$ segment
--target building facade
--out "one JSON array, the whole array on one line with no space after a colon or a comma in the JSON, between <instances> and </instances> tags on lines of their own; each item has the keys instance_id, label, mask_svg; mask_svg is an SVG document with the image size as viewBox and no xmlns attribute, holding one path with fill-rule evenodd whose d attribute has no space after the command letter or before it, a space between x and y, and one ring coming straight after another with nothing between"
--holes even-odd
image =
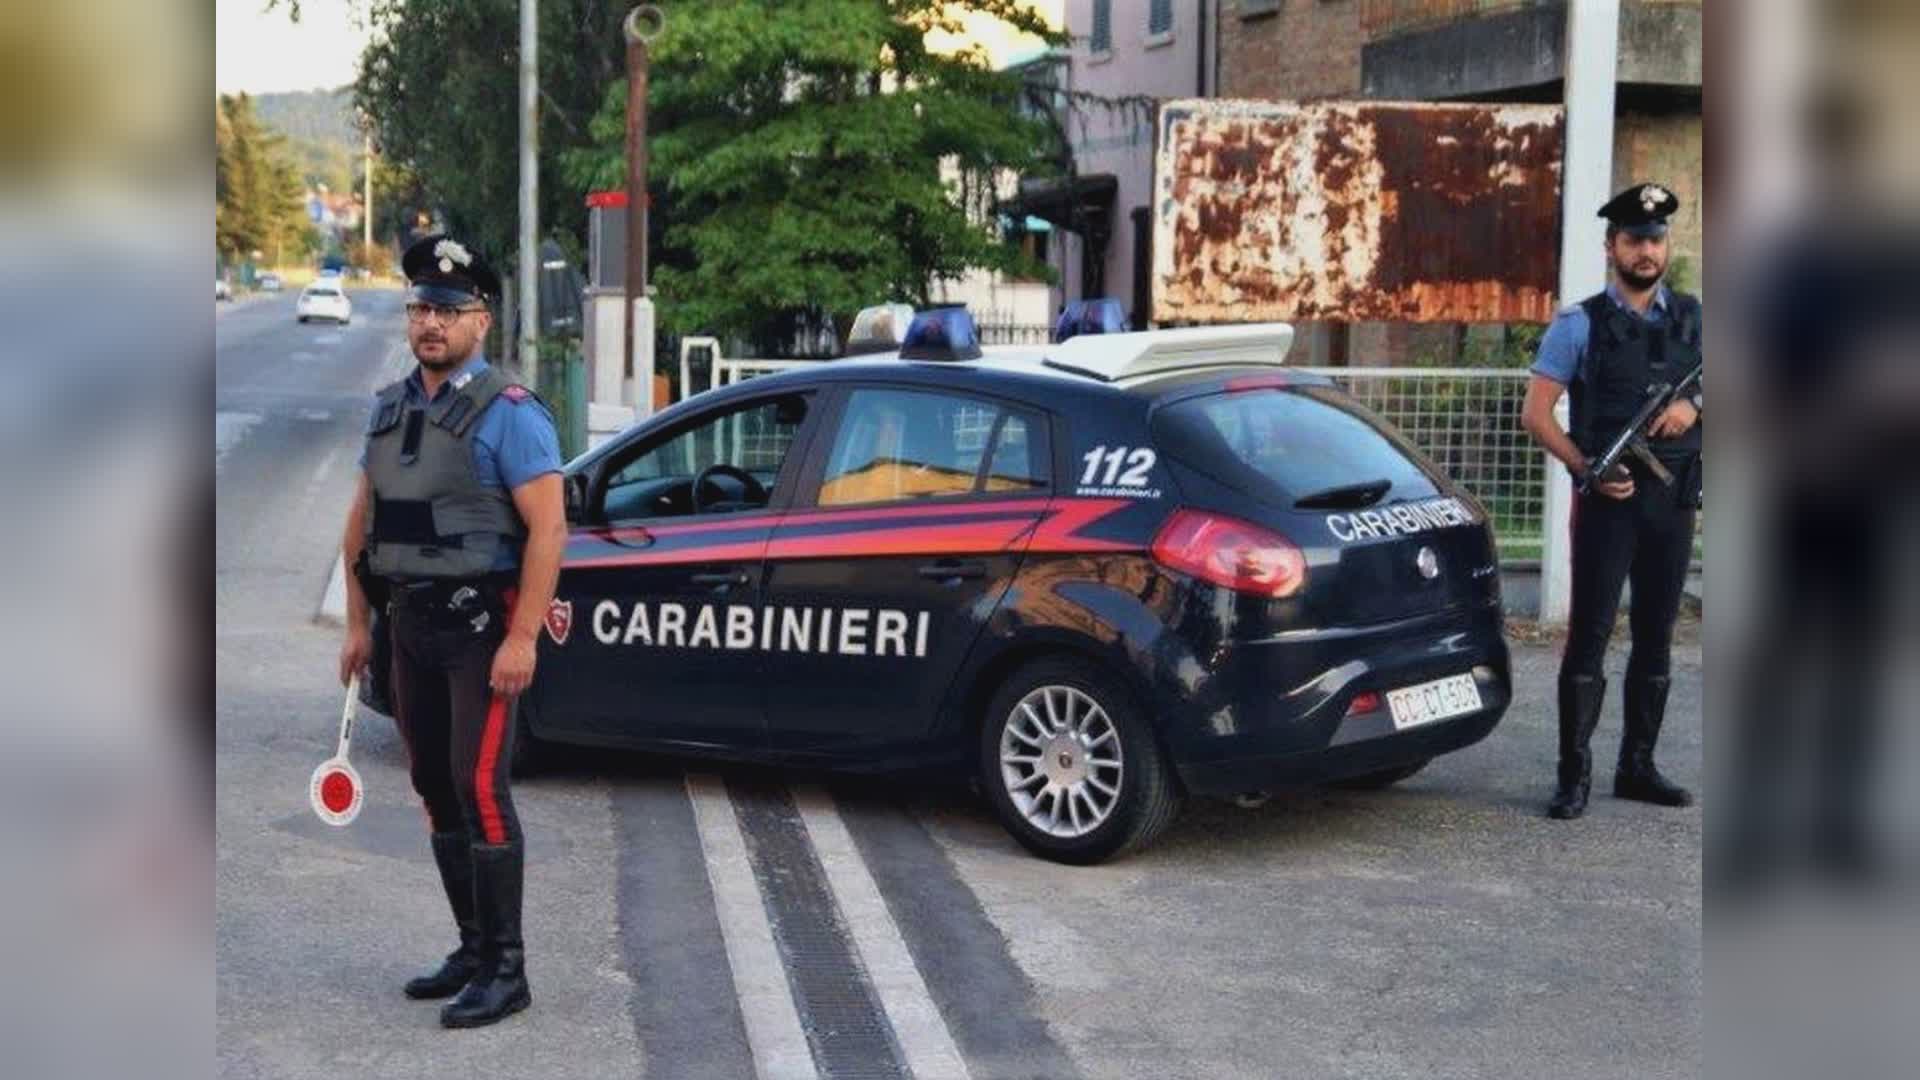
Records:
<instances>
[{"instance_id":1,"label":"building facade","mask_svg":"<svg viewBox=\"0 0 1920 1080\"><path fill-rule=\"evenodd\" d=\"M1567 0L1068 0L1064 14L1072 45L1058 57L1056 110L1071 159L1070 179L1028 183L1011 205L1049 220L1056 231L1048 257L1061 279L1054 302L1096 295L1118 296L1138 326L1145 323L1155 105L1180 96L1306 101L1327 99L1559 103L1563 98ZM1672 279L1692 291L1702 290L1702 0L1622 0L1613 171L1616 189L1639 179L1656 179L1672 187L1686 204L1674 221ZM1459 362L1509 339L1504 327L1360 323L1299 325L1293 360L1309 364Z\"/></svg>"}]
</instances>

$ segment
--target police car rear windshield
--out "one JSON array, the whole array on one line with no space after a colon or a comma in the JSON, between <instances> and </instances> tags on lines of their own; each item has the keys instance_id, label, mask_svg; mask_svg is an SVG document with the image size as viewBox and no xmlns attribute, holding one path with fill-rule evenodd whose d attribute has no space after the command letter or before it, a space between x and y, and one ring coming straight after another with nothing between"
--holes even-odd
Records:
<instances>
[{"instance_id":1,"label":"police car rear windshield","mask_svg":"<svg viewBox=\"0 0 1920 1080\"><path fill-rule=\"evenodd\" d=\"M1263 500L1304 509L1353 509L1370 504L1438 495L1438 487L1413 448L1362 407L1330 387L1300 386L1210 395L1173 404L1157 413L1154 435L1166 453L1224 483L1258 494Z\"/></svg>"}]
</instances>

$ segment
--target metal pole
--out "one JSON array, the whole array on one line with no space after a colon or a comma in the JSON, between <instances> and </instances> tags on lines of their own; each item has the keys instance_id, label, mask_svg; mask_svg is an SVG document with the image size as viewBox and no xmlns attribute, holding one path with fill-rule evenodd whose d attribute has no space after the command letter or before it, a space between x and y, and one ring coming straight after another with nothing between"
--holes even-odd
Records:
<instances>
[{"instance_id":1,"label":"metal pole","mask_svg":"<svg viewBox=\"0 0 1920 1080\"><path fill-rule=\"evenodd\" d=\"M646 108L649 68L648 44L664 27L664 14L654 5L642 4L632 9L623 23L628 81L626 116L627 212L623 370L626 377L651 378L651 372L636 373L633 368L635 349L635 301L646 297L647 247L647 181Z\"/></svg>"},{"instance_id":2,"label":"metal pole","mask_svg":"<svg viewBox=\"0 0 1920 1080\"><path fill-rule=\"evenodd\" d=\"M363 251L365 259L372 260L373 209L372 180L373 162L370 131L362 135L365 166L363 212ZM373 266L367 266L369 273L373 271Z\"/></svg>"},{"instance_id":3,"label":"metal pole","mask_svg":"<svg viewBox=\"0 0 1920 1080\"><path fill-rule=\"evenodd\" d=\"M1575 0L1569 5L1565 69L1566 151L1564 167L1559 298L1563 306L1600 291L1605 286L1604 223L1595 214L1611 193L1620 0ZM1571 481L1564 467L1548 456L1543 538L1540 621L1560 624L1569 617L1571 586ZM1563 396L1556 415L1564 428L1568 421L1568 400Z\"/></svg>"},{"instance_id":4,"label":"metal pole","mask_svg":"<svg viewBox=\"0 0 1920 1080\"><path fill-rule=\"evenodd\" d=\"M538 0L521 0L519 72L520 106L520 159L518 260L519 350L518 364L522 371L534 371L537 358L538 336L538 289L536 276L539 268L538 231L538 115L537 75Z\"/></svg>"}]
</instances>

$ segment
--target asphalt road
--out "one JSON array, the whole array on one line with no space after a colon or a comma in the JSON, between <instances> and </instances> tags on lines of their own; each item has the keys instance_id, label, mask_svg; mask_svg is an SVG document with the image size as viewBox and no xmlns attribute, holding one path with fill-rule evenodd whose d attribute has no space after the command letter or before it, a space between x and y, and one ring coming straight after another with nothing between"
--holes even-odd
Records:
<instances>
[{"instance_id":1,"label":"asphalt road","mask_svg":"<svg viewBox=\"0 0 1920 1080\"><path fill-rule=\"evenodd\" d=\"M313 620L330 571L370 389L407 366L397 292L356 293L356 320L346 327L296 325L289 294L221 306L217 320L218 630L218 1047L223 1077L747 1077L751 1075L1202 1078L1692 1076L1700 1072L1700 810L1666 811L1606 797L1619 723L1616 695L1597 738L1597 799L1582 823L1544 820L1553 764L1552 646L1517 646L1518 704L1490 738L1387 792L1286 794L1255 810L1199 801L1154 848L1110 866L1073 870L1026 857L964 786L803 776L601 752L572 754L514 791L530 839L526 923L534 1009L489 1030L443 1032L434 1005L405 1001L397 987L454 943L391 723L365 714L354 747L370 802L350 829L322 827L305 807L308 775L332 750L341 696L331 677L338 632ZM1681 783L1701 784L1699 647L1681 647L1662 765Z\"/></svg>"}]
</instances>

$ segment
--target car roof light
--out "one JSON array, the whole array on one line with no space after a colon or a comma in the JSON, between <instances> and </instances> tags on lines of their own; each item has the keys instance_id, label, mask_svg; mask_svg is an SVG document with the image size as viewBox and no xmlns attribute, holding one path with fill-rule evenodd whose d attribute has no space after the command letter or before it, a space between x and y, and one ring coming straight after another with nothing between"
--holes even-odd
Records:
<instances>
[{"instance_id":1,"label":"car roof light","mask_svg":"<svg viewBox=\"0 0 1920 1080\"><path fill-rule=\"evenodd\" d=\"M972 360L982 357L974 322L965 307L956 305L931 308L917 313L909 326L899 353L901 359L918 360Z\"/></svg>"},{"instance_id":2,"label":"car roof light","mask_svg":"<svg viewBox=\"0 0 1920 1080\"><path fill-rule=\"evenodd\" d=\"M844 355L849 356L898 350L915 315L911 306L904 303L887 303L864 308L857 313L849 333Z\"/></svg>"},{"instance_id":3,"label":"car roof light","mask_svg":"<svg viewBox=\"0 0 1920 1080\"><path fill-rule=\"evenodd\" d=\"M1081 337L1047 348L1045 365L1112 383L1179 371L1212 368L1283 367L1293 338L1293 328L1287 323L1254 323L1219 326L1182 328Z\"/></svg>"},{"instance_id":4,"label":"car roof light","mask_svg":"<svg viewBox=\"0 0 1920 1080\"><path fill-rule=\"evenodd\" d=\"M1056 344L1080 335L1121 333L1127 330L1125 315L1119 300L1113 296L1072 301L1067 304L1055 324L1052 339Z\"/></svg>"}]
</instances>

